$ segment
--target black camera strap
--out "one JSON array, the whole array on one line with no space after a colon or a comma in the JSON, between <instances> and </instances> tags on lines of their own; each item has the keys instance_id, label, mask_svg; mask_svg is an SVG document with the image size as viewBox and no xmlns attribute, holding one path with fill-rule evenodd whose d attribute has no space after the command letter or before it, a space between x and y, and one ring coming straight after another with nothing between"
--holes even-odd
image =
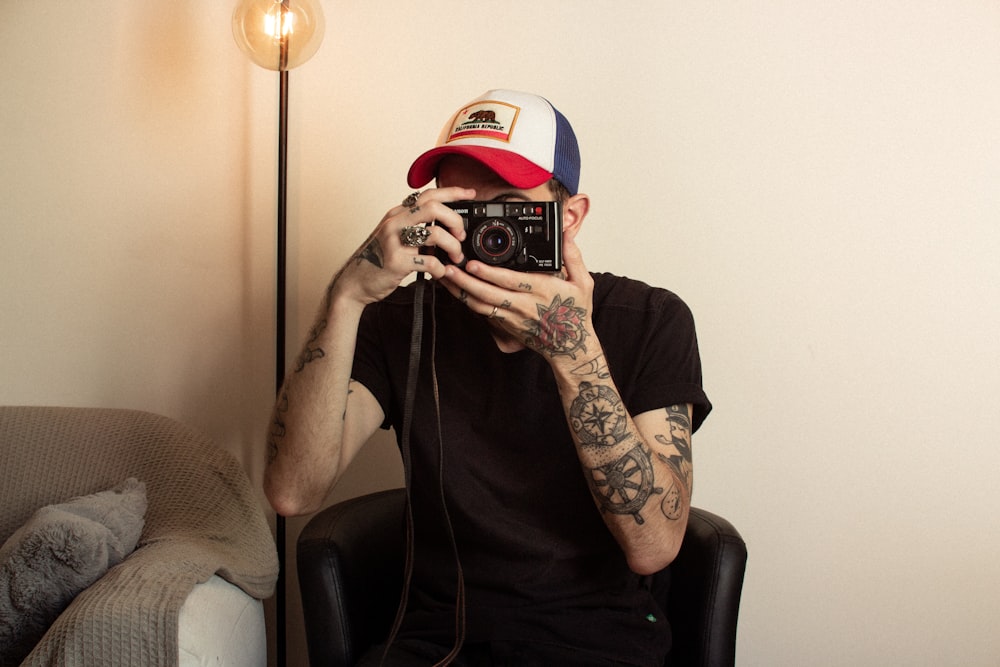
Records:
<instances>
[{"instance_id":1,"label":"black camera strap","mask_svg":"<svg viewBox=\"0 0 1000 667\"><path fill-rule=\"evenodd\" d=\"M415 398L418 381L423 340L425 278L423 273L418 273L415 287L407 382L404 397L403 420L401 438L401 451L404 473L406 499L405 564L401 597L394 622L386 643L382 658L383 662L400 629L407 606L414 565L414 524L411 491L412 483L411 435ZM436 371L436 284L431 289L430 305L431 309L431 375L435 412L438 452L439 496L448 531L456 567L455 641L450 653L433 667L443 667L449 665L459 654L465 639L465 595L464 576L458 551L457 542L448 511L444 487L443 434L442 430L439 389Z\"/></svg>"}]
</instances>

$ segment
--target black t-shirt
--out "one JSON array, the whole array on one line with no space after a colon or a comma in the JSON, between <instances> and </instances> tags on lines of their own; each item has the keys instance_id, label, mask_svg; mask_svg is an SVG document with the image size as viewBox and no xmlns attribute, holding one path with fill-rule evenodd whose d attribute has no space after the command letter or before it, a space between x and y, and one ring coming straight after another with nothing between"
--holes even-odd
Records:
<instances>
[{"instance_id":1,"label":"black t-shirt","mask_svg":"<svg viewBox=\"0 0 1000 667\"><path fill-rule=\"evenodd\" d=\"M409 610L400 635L434 639L450 646L455 630L456 566L441 500L442 491L457 543L466 589L466 641L519 640L561 644L637 664L661 664L670 643L670 629L640 576L629 570L624 555L603 522L581 470L551 369L543 357L530 349L506 354L497 348L486 322L433 283L427 283L421 368L413 412L410 472L415 544L414 571ZM594 326L621 397L632 416L674 404L693 403L696 430L712 407L701 387L701 368L693 319L687 306L672 292L608 274L595 274ZM373 392L400 441L412 324L413 284L366 308L359 331L353 378ZM437 379L440 412L436 409L431 367ZM591 358L580 352L581 364Z\"/></svg>"}]
</instances>

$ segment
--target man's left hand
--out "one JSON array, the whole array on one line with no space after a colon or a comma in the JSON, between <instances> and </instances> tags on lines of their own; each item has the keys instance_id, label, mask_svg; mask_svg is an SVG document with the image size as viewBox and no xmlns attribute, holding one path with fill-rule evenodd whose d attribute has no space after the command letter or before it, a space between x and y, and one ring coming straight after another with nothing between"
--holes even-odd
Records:
<instances>
[{"instance_id":1,"label":"man's left hand","mask_svg":"<svg viewBox=\"0 0 1000 667\"><path fill-rule=\"evenodd\" d=\"M573 238L564 238L562 273L530 273L490 266L477 260L470 261L464 270L449 265L441 282L450 293L515 340L552 360L564 356L575 359L578 353L586 352L587 338L593 334L592 318L594 281L583 262L582 255Z\"/></svg>"}]
</instances>

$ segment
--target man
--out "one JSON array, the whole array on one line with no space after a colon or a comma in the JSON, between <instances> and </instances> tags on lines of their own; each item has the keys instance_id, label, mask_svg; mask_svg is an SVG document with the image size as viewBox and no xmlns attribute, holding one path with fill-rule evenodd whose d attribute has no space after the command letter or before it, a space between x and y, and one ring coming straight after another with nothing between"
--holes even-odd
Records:
<instances>
[{"instance_id":1,"label":"man","mask_svg":"<svg viewBox=\"0 0 1000 667\"><path fill-rule=\"evenodd\" d=\"M403 460L408 464L415 550L408 611L384 664L433 664L465 640L457 664L568 665L659 665L670 647L670 629L645 586L644 576L662 569L676 556L686 525L692 485L691 435L712 408L704 392L693 320L686 306L673 293L620 277L588 273L575 240L589 211L590 198L579 191L580 157L575 135L566 119L546 99L516 91L493 90L464 106L443 129L436 147L420 156L409 169L408 184L417 189L436 179L436 187L413 195L387 213L363 246L333 279L299 360L287 378L274 412L265 489L274 508L285 516L317 511L358 450L381 425L410 438ZM464 257L464 219L445 204L465 200L516 202L559 201L563 215L563 271L522 272ZM413 405L405 405L416 284L398 286L415 271L430 275L422 360ZM374 665L383 657L381 647L369 657ZM413 415L408 435L402 429L406 415Z\"/></svg>"}]
</instances>

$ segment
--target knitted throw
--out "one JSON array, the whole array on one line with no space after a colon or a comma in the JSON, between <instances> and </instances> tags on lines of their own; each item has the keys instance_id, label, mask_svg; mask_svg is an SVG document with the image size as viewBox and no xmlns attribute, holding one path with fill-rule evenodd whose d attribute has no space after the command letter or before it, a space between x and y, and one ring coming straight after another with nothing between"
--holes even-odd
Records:
<instances>
[{"instance_id":1,"label":"knitted throw","mask_svg":"<svg viewBox=\"0 0 1000 667\"><path fill-rule=\"evenodd\" d=\"M73 601L23 663L23 667L59 665L145 666L174 667L178 662L178 618L180 607L195 585L217 574L260 600L272 596L279 568L275 545L259 501L245 473L234 457L202 436L165 417L138 411L90 408L0 407L0 544L41 507L109 488L130 476L146 482L149 503L144 529L136 550Z\"/></svg>"}]
</instances>

